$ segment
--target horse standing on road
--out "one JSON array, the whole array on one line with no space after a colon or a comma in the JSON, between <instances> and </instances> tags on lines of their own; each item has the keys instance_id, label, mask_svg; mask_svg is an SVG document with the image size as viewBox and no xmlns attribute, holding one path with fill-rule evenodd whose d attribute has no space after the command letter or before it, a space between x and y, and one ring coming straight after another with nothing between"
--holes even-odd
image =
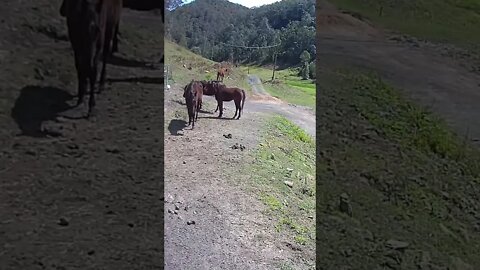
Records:
<instances>
[{"instance_id":1,"label":"horse standing on road","mask_svg":"<svg viewBox=\"0 0 480 270\"><path fill-rule=\"evenodd\" d=\"M87 84L90 83L90 88L89 107L87 117L91 116L94 112L95 103L95 87L97 80L98 66L101 56L103 62L100 79L99 92L104 91L105 83L107 58L110 56L115 32L119 23L121 10L123 4L123 0L63 0L60 10L60 15L66 18L69 38L73 49L78 81L78 97L77 106L81 105L87 90Z\"/></svg>"},{"instance_id":2,"label":"horse standing on road","mask_svg":"<svg viewBox=\"0 0 480 270\"><path fill-rule=\"evenodd\" d=\"M246 95L244 90L239 88L229 88L222 84L213 82L208 82L204 85L204 89L214 89L211 91L215 91L215 97L217 101L217 109L215 112L218 110L220 111L218 117L221 118L223 114L223 101L234 101L236 108L235 115L232 117L238 119L241 117L241 112L244 106ZM238 112L238 117L236 116Z\"/></svg>"},{"instance_id":3,"label":"horse standing on road","mask_svg":"<svg viewBox=\"0 0 480 270\"><path fill-rule=\"evenodd\" d=\"M192 80L189 84L184 87L184 92L183 96L185 99L185 101L189 118L188 127L191 123L192 125L192 129L194 129L195 122L198 118L198 113L200 109L200 105L202 101L203 91L203 86L200 82Z\"/></svg>"}]
</instances>

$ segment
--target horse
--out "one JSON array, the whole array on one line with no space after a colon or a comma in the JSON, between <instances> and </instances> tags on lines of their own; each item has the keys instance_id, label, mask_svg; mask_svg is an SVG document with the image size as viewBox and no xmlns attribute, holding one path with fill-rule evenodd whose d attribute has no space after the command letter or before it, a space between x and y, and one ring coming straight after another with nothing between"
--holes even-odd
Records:
<instances>
[{"instance_id":1,"label":"horse","mask_svg":"<svg viewBox=\"0 0 480 270\"><path fill-rule=\"evenodd\" d=\"M194 129L195 122L198 118L198 113L200 109L200 105L202 101L203 89L203 87L201 83L197 81L192 80L189 84L184 87L184 92L183 96L185 99L185 101L189 118L188 127L191 123L192 125L192 129Z\"/></svg>"},{"instance_id":2,"label":"horse","mask_svg":"<svg viewBox=\"0 0 480 270\"><path fill-rule=\"evenodd\" d=\"M209 96L215 96L218 86L219 85L224 85L219 81L201 81L201 82L203 86L203 94ZM218 110L218 104L217 107L215 111L216 113ZM200 110L201 108L201 103L200 105Z\"/></svg>"},{"instance_id":3,"label":"horse","mask_svg":"<svg viewBox=\"0 0 480 270\"><path fill-rule=\"evenodd\" d=\"M232 119L234 119L238 114L237 121L241 116L241 112L244 106L246 95L244 90L239 88L229 88L222 84L209 82L204 85L204 89L207 88L215 89L215 97L217 101L217 110L215 111L220 110L218 117L221 118L223 114L223 101L234 101L236 108L235 114Z\"/></svg>"},{"instance_id":4,"label":"horse","mask_svg":"<svg viewBox=\"0 0 480 270\"><path fill-rule=\"evenodd\" d=\"M222 82L223 82L224 77L228 72L228 68L220 68L217 73L217 81L220 81L219 78L221 78L221 83Z\"/></svg>"},{"instance_id":5,"label":"horse","mask_svg":"<svg viewBox=\"0 0 480 270\"><path fill-rule=\"evenodd\" d=\"M123 4L122 0L63 0L60 10L60 15L66 18L69 38L73 49L78 82L78 97L77 106L82 105L87 88L87 83L89 80L90 86L89 108L87 118L94 114L95 103L95 85L97 81L98 65L102 56L102 67L98 92L102 92L105 86L106 68L107 59L110 55L115 31L119 23L121 10Z\"/></svg>"}]
</instances>

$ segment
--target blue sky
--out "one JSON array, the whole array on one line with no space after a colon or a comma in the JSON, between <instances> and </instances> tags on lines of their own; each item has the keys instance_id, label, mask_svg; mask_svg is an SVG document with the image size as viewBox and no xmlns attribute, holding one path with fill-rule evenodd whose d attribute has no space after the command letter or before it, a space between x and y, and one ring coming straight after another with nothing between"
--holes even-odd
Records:
<instances>
[{"instance_id":1,"label":"blue sky","mask_svg":"<svg viewBox=\"0 0 480 270\"><path fill-rule=\"evenodd\" d=\"M250 8L251 7L257 7L263 5L269 4L280 1L281 0L227 0L230 2L236 3ZM196 0L187 0L186 3L189 3Z\"/></svg>"}]
</instances>

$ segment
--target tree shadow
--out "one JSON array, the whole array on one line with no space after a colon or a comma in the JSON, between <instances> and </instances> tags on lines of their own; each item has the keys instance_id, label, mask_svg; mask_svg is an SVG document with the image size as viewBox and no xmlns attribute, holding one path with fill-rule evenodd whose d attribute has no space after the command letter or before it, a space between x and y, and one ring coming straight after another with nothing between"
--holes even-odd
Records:
<instances>
[{"instance_id":1,"label":"tree shadow","mask_svg":"<svg viewBox=\"0 0 480 270\"><path fill-rule=\"evenodd\" d=\"M136 83L155 84L164 84L164 78L162 77L148 77L144 76L142 77L136 77L112 79L108 79L106 80L110 83L123 82Z\"/></svg>"},{"instance_id":2,"label":"tree shadow","mask_svg":"<svg viewBox=\"0 0 480 270\"><path fill-rule=\"evenodd\" d=\"M182 134L177 133L182 130L187 126L187 122L183 120L176 119L172 119L169 124L168 129L171 135L177 136L181 136Z\"/></svg>"},{"instance_id":3,"label":"tree shadow","mask_svg":"<svg viewBox=\"0 0 480 270\"><path fill-rule=\"evenodd\" d=\"M114 54L112 55L111 55L108 61L108 63L113 65L126 67L139 68L154 70L156 69L152 64L147 62L124 58L118 55Z\"/></svg>"},{"instance_id":4,"label":"tree shadow","mask_svg":"<svg viewBox=\"0 0 480 270\"><path fill-rule=\"evenodd\" d=\"M16 99L15 104L11 111L11 117L17 124L22 133L20 135L35 137L39 137L54 136L58 135L50 132L42 130L42 123L50 120L54 120L59 113L66 111L72 108L67 102L73 98L74 96L64 90L53 87L31 86L22 87L19 97Z\"/></svg>"}]
</instances>

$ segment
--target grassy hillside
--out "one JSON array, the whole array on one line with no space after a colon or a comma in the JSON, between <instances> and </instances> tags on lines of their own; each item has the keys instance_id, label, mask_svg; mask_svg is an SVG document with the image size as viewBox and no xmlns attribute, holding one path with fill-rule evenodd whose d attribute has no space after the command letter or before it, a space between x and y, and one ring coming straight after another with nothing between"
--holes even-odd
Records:
<instances>
[{"instance_id":1,"label":"grassy hillside","mask_svg":"<svg viewBox=\"0 0 480 270\"><path fill-rule=\"evenodd\" d=\"M272 73L271 69L255 66L240 66L233 70L229 78L224 79L225 84L239 87L244 89L249 92L252 91L247 81L248 70L252 74L256 74L261 78L266 91L278 98L290 103L300 105L307 106L313 109L315 108L315 84L310 80L302 80L298 75L298 71L292 68L276 71L276 80L274 83L270 82ZM191 79L200 80L212 80L216 79L216 62L204 58L166 39L165 44L165 64L172 68L173 81L183 85L187 84Z\"/></svg>"},{"instance_id":2,"label":"grassy hillside","mask_svg":"<svg viewBox=\"0 0 480 270\"><path fill-rule=\"evenodd\" d=\"M315 240L315 227L314 223L315 209L315 141L301 129L284 118L276 115L268 120L267 126L262 137L262 141L259 146L252 154L253 162L246 163L245 170L246 175L254 175L248 185L260 198L267 207L267 214L273 217L275 229L301 246L307 246L314 250ZM287 185L285 181L289 181L291 186Z\"/></svg>"},{"instance_id":3,"label":"grassy hillside","mask_svg":"<svg viewBox=\"0 0 480 270\"><path fill-rule=\"evenodd\" d=\"M243 72L248 72L247 71L260 77L262 81L265 89L268 92L273 96L293 104L305 106L315 109L316 103L316 86L313 80L303 80L298 75L299 71L295 68L289 68L281 70L277 70L275 74L275 81L271 82L272 74L272 70L263 67L253 66L242 67Z\"/></svg>"},{"instance_id":4,"label":"grassy hillside","mask_svg":"<svg viewBox=\"0 0 480 270\"><path fill-rule=\"evenodd\" d=\"M376 74L360 73L347 70L339 70L332 72L324 72L321 77L322 85L318 112L322 121L317 122L319 146L316 189L319 194L317 209L318 243L317 250L322 250L316 260L321 269L341 269L345 266L362 269L480 269L480 237L478 220L480 216L480 153L461 137L454 135L443 122L403 97L398 90L386 84ZM340 210L339 203L340 199L347 200L352 210L351 216Z\"/></svg>"},{"instance_id":5,"label":"grassy hillside","mask_svg":"<svg viewBox=\"0 0 480 270\"><path fill-rule=\"evenodd\" d=\"M446 42L462 46L462 47L479 49L480 39L480 2L475 0L422 0L410 1L402 0L398 1L356 0L331 0L338 8L359 14L369 19L374 23L384 27L420 38L440 42ZM380 8L383 2L383 14L380 16Z\"/></svg>"}]
</instances>

